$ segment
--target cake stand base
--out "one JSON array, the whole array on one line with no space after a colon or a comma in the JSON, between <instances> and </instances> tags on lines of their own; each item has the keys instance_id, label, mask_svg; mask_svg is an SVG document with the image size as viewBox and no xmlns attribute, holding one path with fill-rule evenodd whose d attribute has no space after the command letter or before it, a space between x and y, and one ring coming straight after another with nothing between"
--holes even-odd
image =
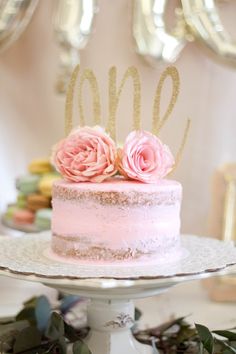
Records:
<instances>
[{"instance_id":1,"label":"cake stand base","mask_svg":"<svg viewBox=\"0 0 236 354\"><path fill-rule=\"evenodd\" d=\"M172 279L143 281L135 281L132 285L124 281L120 281L116 284L106 280L96 280L96 284L92 279L86 281L87 285L86 287L82 280L75 283L71 281L66 282L47 279L46 284L62 292L70 294L82 296L89 299L87 313L88 326L90 327L90 331L85 341L89 348L92 354L154 354L152 346L142 344L135 339L132 333L132 328L135 324L134 315L135 309L132 299L143 298L161 294L166 291L171 287L182 281L176 278ZM183 281L199 278L199 276L187 277L181 280Z\"/></svg>"},{"instance_id":2,"label":"cake stand base","mask_svg":"<svg viewBox=\"0 0 236 354\"><path fill-rule=\"evenodd\" d=\"M134 323L134 305L132 301L128 300L112 300L92 299L88 307L88 324L90 328L90 333L85 341L93 354L122 354L120 353L128 354L152 354L152 349L150 346L139 343L132 334L131 329Z\"/></svg>"},{"instance_id":3,"label":"cake stand base","mask_svg":"<svg viewBox=\"0 0 236 354\"><path fill-rule=\"evenodd\" d=\"M167 291L171 287L179 283L179 279L173 279L146 281L136 281L136 286L130 286L124 281L118 282L120 287L105 280L96 280L97 284L93 286L94 281L92 279L88 288L89 278L87 281L87 286L82 285L84 281L79 281L80 285L76 282L74 287L72 281L66 283L54 281L47 279L46 285L65 293L82 296L89 299L87 313L87 319L90 330L88 335L85 341L89 348L92 354L153 354L153 348L149 345L142 344L135 339L132 333L132 328L135 323L134 317L135 311L134 304L132 299L143 298L160 294ZM187 276L183 281L189 280Z\"/></svg>"}]
</instances>

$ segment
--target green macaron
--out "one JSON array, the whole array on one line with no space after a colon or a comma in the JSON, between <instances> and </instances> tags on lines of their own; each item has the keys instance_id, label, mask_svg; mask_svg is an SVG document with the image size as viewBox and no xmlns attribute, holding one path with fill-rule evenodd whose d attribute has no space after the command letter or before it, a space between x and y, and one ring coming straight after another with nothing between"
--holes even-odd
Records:
<instances>
[{"instance_id":1,"label":"green macaron","mask_svg":"<svg viewBox=\"0 0 236 354\"><path fill-rule=\"evenodd\" d=\"M45 209L40 209L36 211L35 218L35 224L38 229L42 231L45 230L49 230L51 227L52 209L48 208L43 208Z\"/></svg>"},{"instance_id":2,"label":"green macaron","mask_svg":"<svg viewBox=\"0 0 236 354\"><path fill-rule=\"evenodd\" d=\"M38 187L41 176L39 175L28 174L17 178L16 181L16 187L19 191L25 195L26 195L37 192L38 191Z\"/></svg>"},{"instance_id":3,"label":"green macaron","mask_svg":"<svg viewBox=\"0 0 236 354\"><path fill-rule=\"evenodd\" d=\"M15 212L18 208L19 207L15 204L9 204L7 207L6 211L4 215L5 219L8 220L12 220L13 216Z\"/></svg>"},{"instance_id":4,"label":"green macaron","mask_svg":"<svg viewBox=\"0 0 236 354\"><path fill-rule=\"evenodd\" d=\"M19 192L17 196L17 200L16 203L17 207L21 209L26 207L26 201L27 203L26 195L20 192Z\"/></svg>"}]
</instances>

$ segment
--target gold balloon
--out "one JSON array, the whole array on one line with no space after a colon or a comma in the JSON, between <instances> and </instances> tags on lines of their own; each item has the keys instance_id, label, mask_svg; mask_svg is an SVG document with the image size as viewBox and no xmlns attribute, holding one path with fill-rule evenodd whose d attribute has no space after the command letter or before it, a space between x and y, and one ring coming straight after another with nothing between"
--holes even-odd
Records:
<instances>
[{"instance_id":1,"label":"gold balloon","mask_svg":"<svg viewBox=\"0 0 236 354\"><path fill-rule=\"evenodd\" d=\"M56 87L57 93L65 93L67 84L74 68L79 62L79 50L85 47L92 30L94 15L97 8L95 0L57 0L54 19L54 27L56 38L60 47L60 71Z\"/></svg>"},{"instance_id":2,"label":"gold balloon","mask_svg":"<svg viewBox=\"0 0 236 354\"><path fill-rule=\"evenodd\" d=\"M236 64L236 42L234 42L229 34L222 24L217 8L216 4L214 0L181 0L183 9L184 16L190 30L193 34L195 38L199 40L208 48L221 59L225 59L225 63L232 63Z\"/></svg>"},{"instance_id":3,"label":"gold balloon","mask_svg":"<svg viewBox=\"0 0 236 354\"><path fill-rule=\"evenodd\" d=\"M168 33L166 26L166 22L165 17L169 0L134 0L133 27L133 33L136 43L138 53L142 55L147 60L153 64L158 62L173 63L176 61L180 54L186 43L185 32L185 23L182 17L177 17L177 23L172 33Z\"/></svg>"},{"instance_id":4,"label":"gold balloon","mask_svg":"<svg viewBox=\"0 0 236 354\"><path fill-rule=\"evenodd\" d=\"M0 52L6 49L16 40L17 40L28 24L31 19L37 5L38 0L5 0L0 2Z\"/></svg>"}]
</instances>

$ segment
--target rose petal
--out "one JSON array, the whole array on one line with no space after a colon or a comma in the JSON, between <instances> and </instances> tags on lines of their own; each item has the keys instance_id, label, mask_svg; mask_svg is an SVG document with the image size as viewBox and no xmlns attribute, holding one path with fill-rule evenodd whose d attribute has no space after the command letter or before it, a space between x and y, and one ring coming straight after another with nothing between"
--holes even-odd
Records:
<instances>
[{"instance_id":1,"label":"rose petal","mask_svg":"<svg viewBox=\"0 0 236 354\"><path fill-rule=\"evenodd\" d=\"M122 157L119 162L119 170L122 174L126 174L129 178L138 180L147 183L156 183L160 178L164 178L170 171L173 167L174 163L174 159L167 145L165 145L154 135L149 132L145 131L132 131L128 136L125 142L124 147L122 153Z\"/></svg>"},{"instance_id":2,"label":"rose petal","mask_svg":"<svg viewBox=\"0 0 236 354\"><path fill-rule=\"evenodd\" d=\"M116 155L116 149L114 141L109 137L101 127L84 127L82 128L78 127L71 132L67 137L54 146L52 154L52 161L55 167L62 175L66 180L74 182L86 182L84 181L100 182L112 175L116 173L115 161Z\"/></svg>"}]
</instances>

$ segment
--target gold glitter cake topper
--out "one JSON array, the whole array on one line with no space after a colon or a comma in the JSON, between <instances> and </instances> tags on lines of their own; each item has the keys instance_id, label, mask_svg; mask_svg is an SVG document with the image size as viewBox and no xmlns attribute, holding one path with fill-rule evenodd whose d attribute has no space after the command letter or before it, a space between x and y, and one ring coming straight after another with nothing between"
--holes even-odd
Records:
<instances>
[{"instance_id":1,"label":"gold glitter cake topper","mask_svg":"<svg viewBox=\"0 0 236 354\"><path fill-rule=\"evenodd\" d=\"M120 97L122 91L126 81L129 77L133 79L134 94L133 97L133 130L141 130L141 117L140 113L141 103L141 87L139 75L138 70L134 67L129 67L125 73L118 89L116 89L117 85L116 84L116 73L117 71L115 67L112 67L109 71L109 116L107 128L106 130L110 133L111 137L116 141L116 114Z\"/></svg>"},{"instance_id":2,"label":"gold glitter cake topper","mask_svg":"<svg viewBox=\"0 0 236 354\"><path fill-rule=\"evenodd\" d=\"M126 70L119 87L117 89L117 72L116 67L111 67L109 71L109 87L108 91L109 97L109 115L106 130L110 135L112 139L116 141L116 115L121 94L127 79L131 78L133 82L133 130L141 130L141 85L138 71L133 65ZM158 135L161 129L169 118L177 101L180 86L180 82L178 70L173 65L165 69L162 73L156 89L153 105L152 130L153 134ZM84 82L87 80L90 85L93 101L94 125L101 125L101 107L98 83L95 75L91 69L85 69L83 72L79 81L78 94L78 104L80 120L80 126L86 125L84 116L83 101L82 95ZM65 110L65 132L67 136L73 127L73 108L75 89L81 66L77 65L72 73L67 92ZM168 77L170 77L172 84L172 93L168 107L163 117L160 116L161 96L164 84ZM175 163L175 169L178 164L182 154L187 138L190 126L190 121L188 118L181 143L176 156Z\"/></svg>"}]
</instances>

